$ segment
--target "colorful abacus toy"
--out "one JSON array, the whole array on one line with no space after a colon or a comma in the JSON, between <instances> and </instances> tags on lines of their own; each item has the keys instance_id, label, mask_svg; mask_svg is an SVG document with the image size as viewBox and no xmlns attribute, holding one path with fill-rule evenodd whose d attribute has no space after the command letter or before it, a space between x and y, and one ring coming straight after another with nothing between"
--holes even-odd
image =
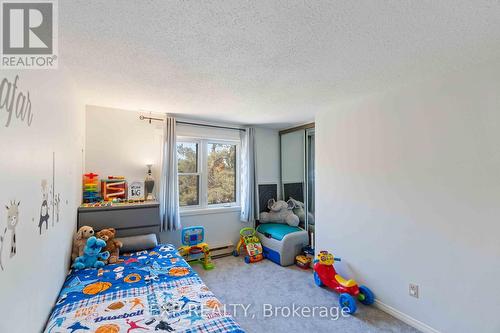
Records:
<instances>
[{"instance_id":1,"label":"colorful abacus toy","mask_svg":"<svg viewBox=\"0 0 500 333\"><path fill-rule=\"evenodd\" d=\"M83 181L83 201L84 203L88 203L99 202L101 199L99 195L98 184L98 174L92 173L86 173L88 174L84 174Z\"/></svg>"}]
</instances>

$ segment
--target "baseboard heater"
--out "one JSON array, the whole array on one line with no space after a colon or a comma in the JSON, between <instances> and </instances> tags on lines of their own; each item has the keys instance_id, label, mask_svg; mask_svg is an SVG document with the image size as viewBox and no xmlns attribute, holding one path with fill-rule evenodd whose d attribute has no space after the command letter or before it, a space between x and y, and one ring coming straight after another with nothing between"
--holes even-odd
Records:
<instances>
[{"instance_id":1,"label":"baseboard heater","mask_svg":"<svg viewBox=\"0 0 500 333\"><path fill-rule=\"evenodd\" d=\"M226 245L215 246L217 247L210 248L210 252L213 259L221 258L224 257L232 255L234 249L234 245L230 243Z\"/></svg>"}]
</instances>

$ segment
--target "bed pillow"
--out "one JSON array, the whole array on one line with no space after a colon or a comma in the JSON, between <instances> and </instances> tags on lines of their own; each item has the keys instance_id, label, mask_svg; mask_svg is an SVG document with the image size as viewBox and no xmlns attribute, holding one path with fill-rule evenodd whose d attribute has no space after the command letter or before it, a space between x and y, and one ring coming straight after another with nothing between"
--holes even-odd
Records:
<instances>
[{"instance_id":1,"label":"bed pillow","mask_svg":"<svg viewBox=\"0 0 500 333\"><path fill-rule=\"evenodd\" d=\"M133 252L138 251L151 249L157 246L158 244L157 238L155 234L151 232L151 234L142 235L126 237L116 238L123 243L123 247L120 250L121 253Z\"/></svg>"}]
</instances>

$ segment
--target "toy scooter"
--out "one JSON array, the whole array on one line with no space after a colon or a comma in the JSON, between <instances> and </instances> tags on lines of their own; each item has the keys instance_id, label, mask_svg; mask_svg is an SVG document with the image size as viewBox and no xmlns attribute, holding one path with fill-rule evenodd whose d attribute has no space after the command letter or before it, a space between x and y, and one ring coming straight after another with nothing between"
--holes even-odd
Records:
<instances>
[{"instance_id":1,"label":"toy scooter","mask_svg":"<svg viewBox=\"0 0 500 333\"><path fill-rule=\"evenodd\" d=\"M321 251L317 256L314 267L314 280L316 284L321 287L325 285L339 293L339 304L347 313L351 314L355 313L357 308L355 299L358 299L362 304L369 305L373 304L375 300L375 296L371 290L365 286L359 286L355 280L347 280L345 279L337 273L333 265L334 261L341 261L341 258L335 258L332 254L327 251Z\"/></svg>"},{"instance_id":2,"label":"toy scooter","mask_svg":"<svg viewBox=\"0 0 500 333\"><path fill-rule=\"evenodd\" d=\"M244 228L240 230L240 239L236 248L233 252L233 256L237 257L240 253L242 247L244 247L247 254L245 257L245 263L249 264L250 263L257 262L263 259L263 251L262 246L259 239L256 235L255 229L251 228Z\"/></svg>"}]
</instances>

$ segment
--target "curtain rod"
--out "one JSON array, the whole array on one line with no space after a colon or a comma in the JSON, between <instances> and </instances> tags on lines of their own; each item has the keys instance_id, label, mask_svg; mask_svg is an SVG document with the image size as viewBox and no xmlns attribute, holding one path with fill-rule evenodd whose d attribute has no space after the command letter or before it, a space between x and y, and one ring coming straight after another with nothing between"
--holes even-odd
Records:
<instances>
[{"instance_id":1,"label":"curtain rod","mask_svg":"<svg viewBox=\"0 0 500 333\"><path fill-rule=\"evenodd\" d=\"M224 129L242 131L246 131L246 129L240 128L231 127L214 125L197 123L188 122L184 121L180 121L176 120L177 125L178 124L191 125L195 126L206 127ZM148 120L151 125L152 120L153 121L164 121L164 119L160 118L148 117L141 115L140 115L139 119L142 120Z\"/></svg>"}]
</instances>

